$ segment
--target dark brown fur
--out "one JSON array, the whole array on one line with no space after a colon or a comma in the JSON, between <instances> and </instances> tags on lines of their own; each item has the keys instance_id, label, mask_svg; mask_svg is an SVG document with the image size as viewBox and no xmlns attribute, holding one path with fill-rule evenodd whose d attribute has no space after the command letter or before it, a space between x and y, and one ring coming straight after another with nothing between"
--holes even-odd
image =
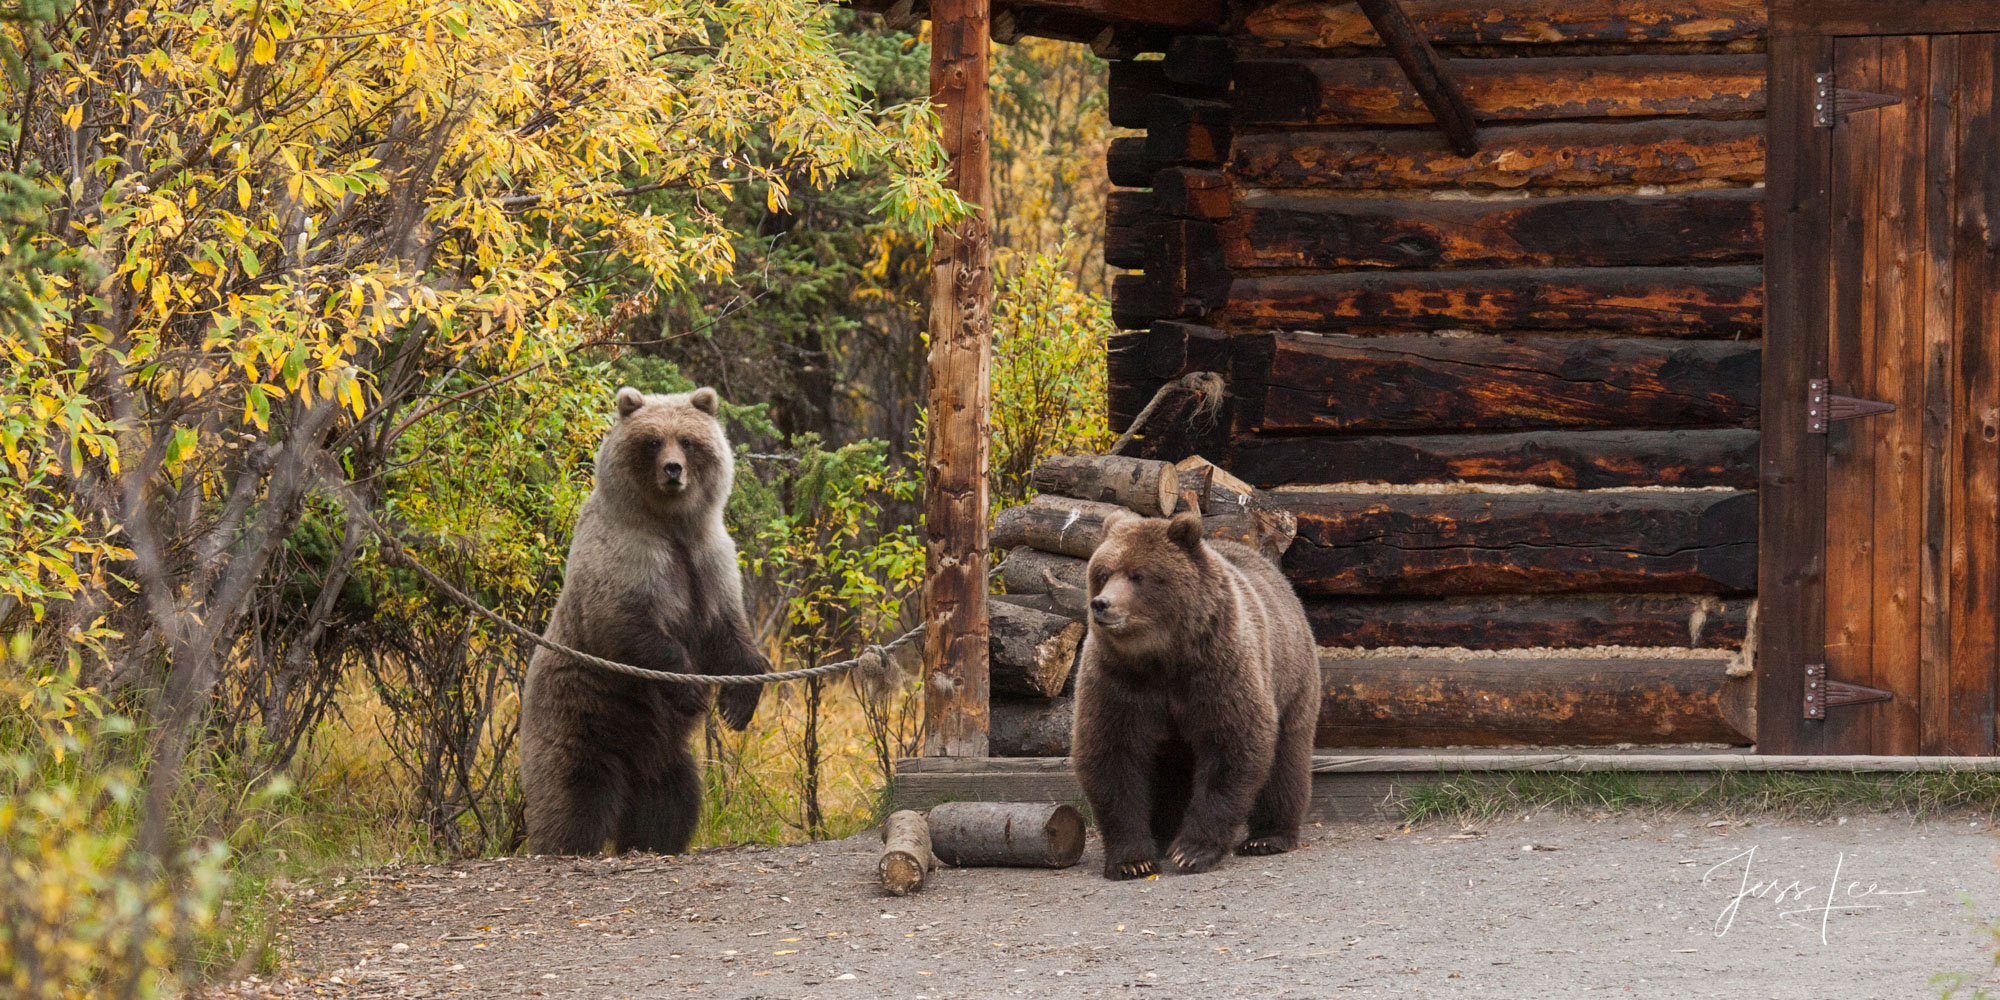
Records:
<instances>
[{"instance_id":1,"label":"dark brown fur","mask_svg":"<svg viewBox=\"0 0 2000 1000\"><path fill-rule=\"evenodd\" d=\"M735 549L721 518L733 481L733 459L712 388L676 395L643 395L628 386L616 396L620 416L597 450L595 487L580 511L562 591L544 636L585 653L650 669L681 673L744 674L768 670L745 621ZM609 839L619 849L678 853L686 848L700 812L700 780L688 739L708 708L711 688L627 678L546 650L536 650L523 695L521 754L529 849L536 853L597 853ZM747 727L763 689L759 686L721 688L719 706L725 721L736 730Z\"/></svg>"},{"instance_id":2,"label":"dark brown fur","mask_svg":"<svg viewBox=\"0 0 2000 1000\"><path fill-rule=\"evenodd\" d=\"M1162 853L1182 871L1205 872L1234 848L1240 854L1275 854L1295 848L1310 794L1310 770L1321 688L1314 644L1301 604L1274 564L1243 544L1203 539L1201 518L1185 513L1170 520L1114 515L1089 565L1090 623L1078 679L1072 745L1073 763L1104 841L1106 878L1121 879L1153 874ZM1247 838L1238 842L1236 830L1247 823Z\"/></svg>"}]
</instances>

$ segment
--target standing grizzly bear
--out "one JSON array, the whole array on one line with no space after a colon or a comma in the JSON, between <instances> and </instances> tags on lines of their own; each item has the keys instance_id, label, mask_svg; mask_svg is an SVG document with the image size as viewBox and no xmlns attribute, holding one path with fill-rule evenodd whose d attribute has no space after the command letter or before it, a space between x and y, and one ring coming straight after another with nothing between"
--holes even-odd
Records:
<instances>
[{"instance_id":1,"label":"standing grizzly bear","mask_svg":"<svg viewBox=\"0 0 2000 1000\"><path fill-rule=\"evenodd\" d=\"M1293 850L1310 795L1310 768L1321 695L1314 642L1300 602L1273 562L1240 543L1204 539L1201 517L1187 512L1165 521L1120 513L1106 521L1103 540L1088 565L1089 626L1077 683L1072 760L1104 841L1106 878L1123 879L1152 875L1162 852L1182 871L1199 872L1213 867L1232 848L1248 856ZM1247 839L1236 843L1236 829L1247 822Z\"/></svg>"},{"instance_id":2,"label":"standing grizzly bear","mask_svg":"<svg viewBox=\"0 0 2000 1000\"><path fill-rule=\"evenodd\" d=\"M616 393L617 420L597 449L594 488L580 510L561 593L544 636L555 643L618 662L671 673L760 674L769 666L754 646L743 609L736 550L723 524L723 510L733 482L733 454L717 415L719 398L710 387L684 394L647 395L627 386ZM692 835L700 810L700 779L688 738L709 707L708 687L639 680L539 648L529 664L521 717L521 762L529 848L534 853L594 854L610 839L618 850L683 851ZM761 685L721 688L720 711L731 728L745 729L762 693Z\"/></svg>"}]
</instances>

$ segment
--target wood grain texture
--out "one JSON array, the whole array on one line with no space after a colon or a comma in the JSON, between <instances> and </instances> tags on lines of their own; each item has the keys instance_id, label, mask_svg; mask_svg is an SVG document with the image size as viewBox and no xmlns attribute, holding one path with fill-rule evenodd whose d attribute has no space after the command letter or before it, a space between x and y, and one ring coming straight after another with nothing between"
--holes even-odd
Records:
<instances>
[{"instance_id":1,"label":"wood grain texture","mask_svg":"<svg viewBox=\"0 0 2000 1000\"><path fill-rule=\"evenodd\" d=\"M1050 599L1051 611L1081 620L1086 610L1086 560L1042 552L1035 549L1022 548L1011 551L1001 565L1001 582L1008 595L1043 595Z\"/></svg>"},{"instance_id":2,"label":"wood grain texture","mask_svg":"<svg viewBox=\"0 0 2000 1000\"><path fill-rule=\"evenodd\" d=\"M1336 269L1368 268L1421 269L1650 266L1758 262L1763 257L1762 193L1753 189L1660 196L1577 196L1494 202L1385 199L1343 199L1266 196L1248 198L1218 227L1227 266L1238 271L1263 268Z\"/></svg>"},{"instance_id":3,"label":"wood grain texture","mask_svg":"<svg viewBox=\"0 0 2000 1000\"><path fill-rule=\"evenodd\" d=\"M1513 59L1445 59L1445 70L1458 81L1478 121L1527 121L1680 115L1753 115L1764 111L1767 66L1763 55L1645 55L1621 56L1528 57ZM1235 67L1234 103L1239 125L1430 125L1434 118L1394 60L1374 58L1298 60L1240 60Z\"/></svg>"},{"instance_id":4,"label":"wood grain texture","mask_svg":"<svg viewBox=\"0 0 2000 1000\"><path fill-rule=\"evenodd\" d=\"M1327 681L1316 742L1321 746L1581 745L1627 743L1750 743L1752 735L1738 728L1748 699L1748 681L1726 677L1726 659L1665 659L1367 658L1323 660Z\"/></svg>"},{"instance_id":5,"label":"wood grain texture","mask_svg":"<svg viewBox=\"0 0 2000 1000\"><path fill-rule=\"evenodd\" d=\"M929 386L929 432L925 450L924 533L927 547L924 595L925 753L983 757L987 750L988 651L987 608L988 431L992 288L988 226L982 213L936 233L931 259ZM988 0L932 0L931 97L938 110L941 144L947 157L950 184L962 200L983 213L989 172L988 57Z\"/></svg>"},{"instance_id":6,"label":"wood grain texture","mask_svg":"<svg viewBox=\"0 0 2000 1000\"><path fill-rule=\"evenodd\" d=\"M1756 488L1759 431L1749 429L1627 430L1535 431L1509 433L1331 436L1247 436L1235 442L1231 469L1261 488L1334 482L1438 483L1470 482L1586 489L1645 486Z\"/></svg>"},{"instance_id":7,"label":"wood grain texture","mask_svg":"<svg viewBox=\"0 0 2000 1000\"><path fill-rule=\"evenodd\" d=\"M1773 22L1800 31L1812 31L1823 37L1846 35L1871 35L1975 32L2000 32L2000 14L1989 0L1914 0L1887 4L1878 0L1773 0L1772 11Z\"/></svg>"},{"instance_id":8,"label":"wood grain texture","mask_svg":"<svg viewBox=\"0 0 2000 1000\"><path fill-rule=\"evenodd\" d=\"M2000 321L1992 307L2000 287L2000 156L1993 144L2000 101L2000 36L1988 34L1958 39L1955 134L1956 190L1949 209L1956 388L1951 394L1951 531L1947 587L1953 614L1950 639L1949 702L1943 736L1950 753L1989 754L2000 746L1995 737L1996 675L2000 675L2000 535L2000 411Z\"/></svg>"},{"instance_id":9,"label":"wood grain texture","mask_svg":"<svg viewBox=\"0 0 2000 1000\"><path fill-rule=\"evenodd\" d=\"M1084 635L1084 624L1073 618L1002 601L989 601L989 623L990 691L994 696L1055 698L1066 688Z\"/></svg>"},{"instance_id":10,"label":"wood grain texture","mask_svg":"<svg viewBox=\"0 0 2000 1000\"><path fill-rule=\"evenodd\" d=\"M1764 0L1577 0L1554 5L1541 0L1506 0L1496 3L1473 0L1404 0L1404 6L1436 45L1539 44L1573 42L1723 42L1761 38L1766 33L1768 20ZM1243 35L1260 43L1327 48L1372 47L1381 43L1356 4L1314 0L1285 0L1253 10L1243 18Z\"/></svg>"},{"instance_id":11,"label":"wood grain texture","mask_svg":"<svg viewBox=\"0 0 2000 1000\"><path fill-rule=\"evenodd\" d=\"M1465 647L1473 649L1576 648L1606 645L1739 649L1746 635L1751 601L1743 598L1696 597L1685 595L1567 595L1539 597L1506 596L1409 599L1310 598L1305 607L1320 646L1369 648L1411 646Z\"/></svg>"},{"instance_id":12,"label":"wood grain texture","mask_svg":"<svg viewBox=\"0 0 2000 1000\"><path fill-rule=\"evenodd\" d=\"M1269 372L1263 381L1261 431L1355 431L1617 426L1744 426L1753 424L1757 414L1759 350L1751 343L1648 339L1531 337L1327 336L1276 334ZM1236 393L1257 391L1239 372Z\"/></svg>"},{"instance_id":13,"label":"wood grain texture","mask_svg":"<svg viewBox=\"0 0 2000 1000\"><path fill-rule=\"evenodd\" d=\"M1461 188L1475 190L1586 188L1617 184L1662 184L1697 181L1755 182L1764 178L1766 154L1763 121L1651 120L1483 126L1483 150L1469 158L1456 155L1436 135L1410 130L1253 132L1234 137L1230 172L1240 185L1257 188L1357 190ZM1153 172L1135 140L1113 139L1110 150L1113 183L1147 187Z\"/></svg>"},{"instance_id":14,"label":"wood grain texture","mask_svg":"<svg viewBox=\"0 0 2000 1000\"><path fill-rule=\"evenodd\" d=\"M1119 505L1149 517L1171 516L1178 504L1179 474L1170 463L1115 455L1057 455L1048 457L1031 473L1029 486L1037 492Z\"/></svg>"},{"instance_id":15,"label":"wood grain texture","mask_svg":"<svg viewBox=\"0 0 2000 1000\"><path fill-rule=\"evenodd\" d=\"M1756 493L1704 491L1687 493L1371 494L1285 492L1275 498L1298 516L1298 535L1282 562L1286 573L1302 595L1429 596L1534 593L1746 593L1756 588Z\"/></svg>"},{"instance_id":16,"label":"wood grain texture","mask_svg":"<svg viewBox=\"0 0 2000 1000\"><path fill-rule=\"evenodd\" d=\"M1951 605L1949 575L1954 537L1953 483L1953 400L1958 374L1954 347L1953 222L1959 136L1956 124L1959 38L1947 36L1924 40L1927 60L1905 75L1923 91L1919 112L1923 125L1925 168L1920 175L1925 279L1920 285L1921 419L1921 465L1922 535L1918 569L1919 689L1916 717L1919 752L1931 755L1949 750L1953 618L1958 610Z\"/></svg>"},{"instance_id":17,"label":"wood grain texture","mask_svg":"<svg viewBox=\"0 0 2000 1000\"><path fill-rule=\"evenodd\" d=\"M1238 278L1229 285L1224 315L1233 326L1268 329L1321 330L1385 328L1508 330L1593 329L1616 333L1692 337L1755 337L1761 333L1764 301L1761 269L1753 265L1704 268L1596 268L1387 273L1362 272Z\"/></svg>"}]
</instances>

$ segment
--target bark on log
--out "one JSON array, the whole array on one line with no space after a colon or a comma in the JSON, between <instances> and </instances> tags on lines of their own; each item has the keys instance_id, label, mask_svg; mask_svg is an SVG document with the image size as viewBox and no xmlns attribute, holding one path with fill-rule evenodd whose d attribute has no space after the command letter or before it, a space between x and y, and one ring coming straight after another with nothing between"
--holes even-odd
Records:
<instances>
[{"instance_id":1,"label":"bark on log","mask_svg":"<svg viewBox=\"0 0 2000 1000\"><path fill-rule=\"evenodd\" d=\"M928 817L936 856L944 863L959 866L995 866L1065 868L1078 862L1084 847L1084 824L1080 813L1071 805L1059 803L952 802L932 807Z\"/></svg>"},{"instance_id":2,"label":"bark on log","mask_svg":"<svg viewBox=\"0 0 2000 1000\"><path fill-rule=\"evenodd\" d=\"M1767 30L1767 0L1569 0L1555 5L1541 0L1403 0L1404 6L1435 45L1462 45L1633 42L1731 42L1763 38ZM1375 47L1382 43L1355 4L1326 0L1282 0L1246 15L1242 29L1248 37L1269 43L1326 48Z\"/></svg>"},{"instance_id":3,"label":"bark on log","mask_svg":"<svg viewBox=\"0 0 2000 1000\"><path fill-rule=\"evenodd\" d=\"M1304 604L1320 646L1366 648L1413 646L1461 647L1473 649L1578 648L1606 645L1740 649L1747 631L1751 599L1664 595L1588 595L1578 596L1405 599L1308 598Z\"/></svg>"},{"instance_id":4,"label":"bark on log","mask_svg":"<svg viewBox=\"0 0 2000 1000\"><path fill-rule=\"evenodd\" d=\"M1572 745L1708 743L1747 744L1754 741L1754 728L1740 728L1751 716L1748 707L1750 679L1727 677L1729 661L1721 659L1529 658L1327 658L1321 660L1326 681L1316 742L1321 747L1424 747L1470 745Z\"/></svg>"},{"instance_id":5,"label":"bark on log","mask_svg":"<svg viewBox=\"0 0 2000 1000\"><path fill-rule=\"evenodd\" d=\"M1166 165L1153 162L1149 153L1145 136L1125 136L1111 140L1107 147L1106 162L1107 173L1111 183L1123 187L1146 188L1151 186L1154 173Z\"/></svg>"},{"instance_id":6,"label":"bark on log","mask_svg":"<svg viewBox=\"0 0 2000 1000\"><path fill-rule=\"evenodd\" d=\"M895 896L905 896L922 888L929 872L935 865L930 834L924 815L913 810L901 810L891 814L885 821L882 829L883 849L878 862L878 875L885 890Z\"/></svg>"},{"instance_id":7,"label":"bark on log","mask_svg":"<svg viewBox=\"0 0 2000 1000\"><path fill-rule=\"evenodd\" d=\"M1011 602L995 601L989 603L991 691L994 696L1038 697L1051 698L1059 695L1066 686L1085 632L1083 623L1065 616L1034 610Z\"/></svg>"},{"instance_id":8,"label":"bark on log","mask_svg":"<svg viewBox=\"0 0 2000 1000\"><path fill-rule=\"evenodd\" d=\"M1638 335L1715 338L1755 337L1761 335L1764 305L1762 271L1757 265L1705 268L1638 268L1519 269L1381 273L1371 272L1236 278L1229 287L1225 314L1232 325L1247 328L1334 331L1357 329L1595 330Z\"/></svg>"},{"instance_id":9,"label":"bark on log","mask_svg":"<svg viewBox=\"0 0 2000 1000\"><path fill-rule=\"evenodd\" d=\"M1414 131L1259 132L1234 138L1230 174L1242 187L1347 190L1450 188L1505 190L1720 181L1744 184L1763 180L1765 169L1764 121L1756 120L1692 120L1484 126L1480 132L1484 149L1471 157L1457 156L1430 134ZM1138 139L1113 139L1108 160L1113 183L1149 187L1154 169Z\"/></svg>"},{"instance_id":10,"label":"bark on log","mask_svg":"<svg viewBox=\"0 0 2000 1000\"><path fill-rule=\"evenodd\" d=\"M1759 432L1753 429L1676 430L1531 431L1514 433L1341 437L1266 437L1251 435L1238 441L1232 459L1233 469L1263 488L1331 482L1441 483L1468 482L1588 489L1641 486L1757 488Z\"/></svg>"},{"instance_id":11,"label":"bark on log","mask_svg":"<svg viewBox=\"0 0 2000 1000\"><path fill-rule=\"evenodd\" d=\"M1767 59L1762 55L1675 55L1544 57L1445 60L1446 71L1459 82L1479 122L1683 115L1755 114L1764 111ZM1427 125L1434 118L1393 59L1347 58L1341 59L1240 61L1236 66L1236 87L1232 94L1238 125Z\"/></svg>"},{"instance_id":12,"label":"bark on log","mask_svg":"<svg viewBox=\"0 0 2000 1000\"><path fill-rule=\"evenodd\" d=\"M1048 597L1053 603L1055 612L1079 620L1085 616L1087 601L1087 559L1057 555L1025 547L1013 549L1002 564L1001 583L1010 595L1040 595Z\"/></svg>"},{"instance_id":13,"label":"bark on log","mask_svg":"<svg viewBox=\"0 0 2000 1000\"><path fill-rule=\"evenodd\" d=\"M1278 335L1264 387L1259 430L1320 431L1445 430L1454 428L1754 426L1758 412L1760 348L1753 342L1537 337L1309 337ZM1238 395L1256 392L1238 372Z\"/></svg>"},{"instance_id":14,"label":"bark on log","mask_svg":"<svg viewBox=\"0 0 2000 1000\"><path fill-rule=\"evenodd\" d=\"M1104 255L1106 262L1116 267L1143 268L1149 255L1149 244L1158 238L1165 218L1155 210L1154 195L1144 191L1113 191L1107 197L1106 207Z\"/></svg>"},{"instance_id":15,"label":"bark on log","mask_svg":"<svg viewBox=\"0 0 2000 1000\"><path fill-rule=\"evenodd\" d=\"M1115 455L1072 455L1050 457L1032 472L1030 486L1041 493L1124 506L1150 518L1170 515L1177 507L1178 473L1170 463Z\"/></svg>"},{"instance_id":16,"label":"bark on log","mask_svg":"<svg viewBox=\"0 0 2000 1000\"><path fill-rule=\"evenodd\" d=\"M1303 595L1456 595L1522 593L1746 593L1756 588L1756 493L1690 493L1372 494L1316 493L1281 494L1281 500L1298 515L1299 535L1283 560L1287 575Z\"/></svg>"},{"instance_id":17,"label":"bark on log","mask_svg":"<svg viewBox=\"0 0 2000 1000\"><path fill-rule=\"evenodd\" d=\"M1761 261L1763 250L1762 195L1759 190L1730 190L1655 197L1589 195L1500 202L1315 198L1268 196L1249 199L1217 227L1229 268L1394 269L1552 268L1713 264Z\"/></svg>"},{"instance_id":18,"label":"bark on log","mask_svg":"<svg viewBox=\"0 0 2000 1000\"><path fill-rule=\"evenodd\" d=\"M1067 753L1073 720L1073 697L1063 696L1052 699L999 699L992 703L991 755L1001 757L1063 756Z\"/></svg>"},{"instance_id":19,"label":"bark on log","mask_svg":"<svg viewBox=\"0 0 2000 1000\"><path fill-rule=\"evenodd\" d=\"M1039 593L1005 593L990 595L991 602L1005 603L1047 614L1074 619L1076 617L1066 612L1050 595Z\"/></svg>"},{"instance_id":20,"label":"bark on log","mask_svg":"<svg viewBox=\"0 0 2000 1000\"><path fill-rule=\"evenodd\" d=\"M994 547L1014 549L1027 547L1047 552L1087 559L1101 542L1104 519L1123 508L1114 504L1046 495L1036 497L1028 503L1006 509L996 517L991 537Z\"/></svg>"},{"instance_id":21,"label":"bark on log","mask_svg":"<svg viewBox=\"0 0 2000 1000\"><path fill-rule=\"evenodd\" d=\"M1177 471L1178 509L1202 514L1206 514L1208 503L1207 498L1212 485L1214 468L1204 463L1201 467Z\"/></svg>"}]
</instances>

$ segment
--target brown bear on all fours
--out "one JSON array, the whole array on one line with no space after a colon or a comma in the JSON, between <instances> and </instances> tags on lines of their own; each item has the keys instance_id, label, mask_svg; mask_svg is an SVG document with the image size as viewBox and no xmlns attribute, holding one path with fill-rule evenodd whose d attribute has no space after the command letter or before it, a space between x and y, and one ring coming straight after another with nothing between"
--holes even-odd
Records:
<instances>
[{"instance_id":1,"label":"brown bear on all fours","mask_svg":"<svg viewBox=\"0 0 2000 1000\"><path fill-rule=\"evenodd\" d=\"M594 656L655 670L716 675L763 673L769 666L754 644L745 616L735 548L723 524L723 509L733 483L733 454L717 413L720 401L712 388L671 395L647 395L627 386L616 393L617 420L596 451L594 488L581 508L566 567L564 585L544 636L549 640ZM521 763L529 847L533 853L594 854L610 839L617 849L679 853L690 840L700 812L700 777L688 740L709 707L710 687L657 682L618 674L539 648L529 664L521 717ZM719 705L724 720L735 730L748 726L763 686L721 687Z\"/></svg>"},{"instance_id":2,"label":"brown bear on all fours","mask_svg":"<svg viewBox=\"0 0 2000 1000\"><path fill-rule=\"evenodd\" d=\"M1071 759L1103 839L1107 879L1150 876L1162 854L1182 871L1205 872L1232 850L1248 855L1281 853L1295 848L1310 795L1310 771L1321 693L1314 641L1300 602L1274 563L1236 542L1203 539L1201 517L1182 513L1170 521L1119 514L1106 521L1104 539L1088 564L1089 624L1077 685Z\"/></svg>"}]
</instances>

